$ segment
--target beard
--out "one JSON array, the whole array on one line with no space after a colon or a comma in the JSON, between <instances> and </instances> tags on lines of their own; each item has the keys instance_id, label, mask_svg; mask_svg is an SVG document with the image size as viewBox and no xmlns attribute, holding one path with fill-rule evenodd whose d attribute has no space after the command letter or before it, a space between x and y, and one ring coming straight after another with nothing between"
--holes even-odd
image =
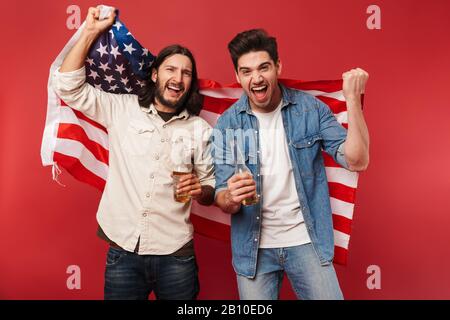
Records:
<instances>
[{"instance_id":1,"label":"beard","mask_svg":"<svg viewBox=\"0 0 450 320\"><path fill-rule=\"evenodd\" d=\"M155 97L158 101L160 103L165 106L174 110L174 111L178 110L183 107L186 101L188 94L188 92L184 92L177 100L173 101L168 100L164 98L164 91L166 88L168 84L163 85L157 78L155 85Z\"/></svg>"}]
</instances>

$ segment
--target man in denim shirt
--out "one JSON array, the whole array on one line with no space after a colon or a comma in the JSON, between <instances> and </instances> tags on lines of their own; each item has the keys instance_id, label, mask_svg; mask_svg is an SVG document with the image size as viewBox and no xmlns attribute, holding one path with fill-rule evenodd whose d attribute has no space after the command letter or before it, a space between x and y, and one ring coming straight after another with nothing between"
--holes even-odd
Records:
<instances>
[{"instance_id":1,"label":"man in denim shirt","mask_svg":"<svg viewBox=\"0 0 450 320\"><path fill-rule=\"evenodd\" d=\"M237 81L242 85L244 95L219 118L213 134L213 151L216 175L216 204L225 212L231 214L231 230L233 265L237 276L240 299L277 299L285 271L298 298L307 299L343 299L332 261L334 252L333 227L327 180L321 150L326 152L343 167L351 171L364 171L369 164L369 136L362 112L360 99L369 75L364 70L357 68L343 74L343 92L347 103L348 119L348 131L340 125L328 107L318 99L300 91L284 87L278 81L282 66L278 56L276 39L262 30L250 30L238 34L228 45L235 69ZM236 170L238 162L246 163L242 171Z\"/></svg>"}]
</instances>

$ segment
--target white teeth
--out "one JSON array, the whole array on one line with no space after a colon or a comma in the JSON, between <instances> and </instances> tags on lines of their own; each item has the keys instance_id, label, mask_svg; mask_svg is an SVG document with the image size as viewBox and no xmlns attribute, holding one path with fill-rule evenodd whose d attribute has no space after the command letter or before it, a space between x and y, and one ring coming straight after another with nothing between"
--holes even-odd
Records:
<instances>
[{"instance_id":1,"label":"white teeth","mask_svg":"<svg viewBox=\"0 0 450 320\"><path fill-rule=\"evenodd\" d=\"M181 91L181 89L176 87L170 86L168 86L169 89L177 91Z\"/></svg>"},{"instance_id":2,"label":"white teeth","mask_svg":"<svg viewBox=\"0 0 450 320\"><path fill-rule=\"evenodd\" d=\"M266 86L259 86L261 87L256 87L252 88L252 90L257 91L261 91L266 89L268 87Z\"/></svg>"}]
</instances>

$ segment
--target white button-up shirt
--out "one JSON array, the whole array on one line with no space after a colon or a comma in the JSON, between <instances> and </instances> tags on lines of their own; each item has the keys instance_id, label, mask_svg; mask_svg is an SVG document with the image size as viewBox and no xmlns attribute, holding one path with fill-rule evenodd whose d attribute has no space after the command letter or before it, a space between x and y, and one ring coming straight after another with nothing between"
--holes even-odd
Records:
<instances>
[{"instance_id":1,"label":"white button-up shirt","mask_svg":"<svg viewBox=\"0 0 450 320\"><path fill-rule=\"evenodd\" d=\"M189 159L184 165L195 171L202 185L211 185L214 189L215 181L209 140L212 130L211 126L200 117L191 115L185 110L165 123L161 118L152 104L149 109L140 107L137 96L129 94L115 94L104 92L85 83L85 67L71 72L55 72L52 81L53 88L61 99L72 108L80 111L93 120L107 128L109 139L109 169L106 184L97 213L97 221L108 238L127 251L134 251L140 237L139 254L154 254L161 255L175 252L193 238L193 227L190 221L191 200L187 203L175 202L173 194L173 184L171 175L175 168L177 152L175 147L181 138Z\"/></svg>"}]
</instances>

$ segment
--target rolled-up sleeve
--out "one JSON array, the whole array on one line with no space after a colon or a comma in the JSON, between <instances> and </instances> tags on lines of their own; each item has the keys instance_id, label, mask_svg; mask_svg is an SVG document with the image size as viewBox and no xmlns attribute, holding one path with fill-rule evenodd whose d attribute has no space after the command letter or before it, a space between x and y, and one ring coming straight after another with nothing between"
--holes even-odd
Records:
<instances>
[{"instance_id":1,"label":"rolled-up sleeve","mask_svg":"<svg viewBox=\"0 0 450 320\"><path fill-rule=\"evenodd\" d=\"M320 130L322 138L322 144L324 151L330 155L334 160L338 164L347 169L350 168L349 167L345 159L344 143L347 137L347 130L339 123L334 115L328 106L319 100L317 100L319 106L320 124Z\"/></svg>"},{"instance_id":2,"label":"rolled-up sleeve","mask_svg":"<svg viewBox=\"0 0 450 320\"><path fill-rule=\"evenodd\" d=\"M112 123L112 109L114 108L114 104L118 99L113 98L114 94L105 92L101 90L97 89L86 83L86 73L84 65L81 69L68 72L60 72L59 68L52 74L52 87L56 94L70 107L81 112L91 119L107 127Z\"/></svg>"},{"instance_id":3,"label":"rolled-up sleeve","mask_svg":"<svg viewBox=\"0 0 450 320\"><path fill-rule=\"evenodd\" d=\"M195 153L194 164L194 168L202 186L210 186L215 189L215 178L213 162L211 151L211 141L210 137L212 132L212 128L206 121L202 121L202 131L201 140L197 144L197 149Z\"/></svg>"}]
</instances>

